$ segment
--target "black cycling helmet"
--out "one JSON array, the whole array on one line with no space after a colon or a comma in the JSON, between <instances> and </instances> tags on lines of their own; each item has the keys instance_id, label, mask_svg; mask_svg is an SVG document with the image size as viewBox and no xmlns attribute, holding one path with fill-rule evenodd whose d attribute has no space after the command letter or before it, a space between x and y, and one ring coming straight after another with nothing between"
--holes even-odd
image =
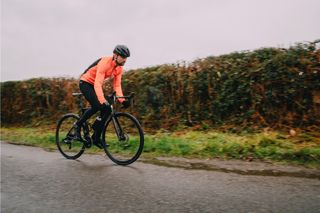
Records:
<instances>
[{"instance_id":1,"label":"black cycling helmet","mask_svg":"<svg viewBox=\"0 0 320 213\"><path fill-rule=\"evenodd\" d=\"M116 55L120 55L120 56L125 58L130 57L130 52L128 48L129 47L127 47L124 45L117 45L114 50L113 53L118 54Z\"/></svg>"}]
</instances>

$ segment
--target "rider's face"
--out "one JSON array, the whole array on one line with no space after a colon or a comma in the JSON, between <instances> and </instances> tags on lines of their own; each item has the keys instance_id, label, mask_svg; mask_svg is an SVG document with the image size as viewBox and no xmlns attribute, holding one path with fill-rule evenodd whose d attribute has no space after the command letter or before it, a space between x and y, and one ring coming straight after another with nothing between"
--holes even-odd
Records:
<instances>
[{"instance_id":1,"label":"rider's face","mask_svg":"<svg viewBox=\"0 0 320 213\"><path fill-rule=\"evenodd\" d=\"M123 66L125 63L127 59L128 58L124 58L119 55L116 57L116 62L119 66Z\"/></svg>"}]
</instances>

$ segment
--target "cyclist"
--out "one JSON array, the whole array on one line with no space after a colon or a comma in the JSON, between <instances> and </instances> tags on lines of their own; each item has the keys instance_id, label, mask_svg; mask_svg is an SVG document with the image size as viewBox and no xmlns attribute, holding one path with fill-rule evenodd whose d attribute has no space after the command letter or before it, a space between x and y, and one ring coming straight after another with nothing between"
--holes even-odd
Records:
<instances>
[{"instance_id":1,"label":"cyclist","mask_svg":"<svg viewBox=\"0 0 320 213\"><path fill-rule=\"evenodd\" d=\"M123 66L130 55L129 49L124 45L117 45L113 52L113 56L103 57L99 59L89 66L81 76L79 84L80 89L87 101L90 103L91 107L85 111L81 118L75 123L74 127L76 131L76 135L77 139L81 139L80 133L82 124L94 114L100 110L100 116L93 125L94 131L92 138L93 143L100 148L102 148L100 138L102 131L103 125L111 112L111 106L105 98L103 91L103 81L108 78L113 76L113 88L117 96L123 96L121 84L121 79L123 70ZM125 108L129 107L130 104L128 100L122 99L117 99L123 106ZM85 146L90 148L91 144L90 141L85 141Z\"/></svg>"}]
</instances>

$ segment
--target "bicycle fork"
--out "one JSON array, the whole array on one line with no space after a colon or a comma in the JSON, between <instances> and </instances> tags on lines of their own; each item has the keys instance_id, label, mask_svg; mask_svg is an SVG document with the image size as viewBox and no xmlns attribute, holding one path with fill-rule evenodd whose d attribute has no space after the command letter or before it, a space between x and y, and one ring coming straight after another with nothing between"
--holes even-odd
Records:
<instances>
[{"instance_id":1,"label":"bicycle fork","mask_svg":"<svg viewBox=\"0 0 320 213\"><path fill-rule=\"evenodd\" d=\"M126 138L124 134L120 124L117 118L113 117L112 118L112 122L117 136L119 141L124 141Z\"/></svg>"}]
</instances>

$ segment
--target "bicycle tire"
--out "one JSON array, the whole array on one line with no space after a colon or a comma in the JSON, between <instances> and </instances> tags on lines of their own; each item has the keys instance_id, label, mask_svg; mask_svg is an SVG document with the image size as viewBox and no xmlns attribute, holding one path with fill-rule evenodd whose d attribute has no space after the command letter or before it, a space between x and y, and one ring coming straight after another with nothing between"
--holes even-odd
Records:
<instances>
[{"instance_id":1,"label":"bicycle tire","mask_svg":"<svg viewBox=\"0 0 320 213\"><path fill-rule=\"evenodd\" d=\"M142 152L144 144L144 134L139 122L136 118L129 113L117 112L109 119L104 128L102 136L102 143L105 152L110 159L114 162L119 165L128 165L136 161L140 156ZM122 129L123 134L124 138L120 140L115 131L115 127L112 121L112 117L118 121ZM106 143L108 144L106 147Z\"/></svg>"},{"instance_id":2,"label":"bicycle tire","mask_svg":"<svg viewBox=\"0 0 320 213\"><path fill-rule=\"evenodd\" d=\"M85 149L84 143L80 141L68 138L68 136L66 132L69 132L72 127L72 126L79 118L79 116L75 114L71 113L64 115L58 122L56 130L56 144L58 148L58 149L63 156L68 159L73 159L73 160L78 158L84 153ZM69 146L69 151L66 151L65 148L68 148Z\"/></svg>"}]
</instances>

